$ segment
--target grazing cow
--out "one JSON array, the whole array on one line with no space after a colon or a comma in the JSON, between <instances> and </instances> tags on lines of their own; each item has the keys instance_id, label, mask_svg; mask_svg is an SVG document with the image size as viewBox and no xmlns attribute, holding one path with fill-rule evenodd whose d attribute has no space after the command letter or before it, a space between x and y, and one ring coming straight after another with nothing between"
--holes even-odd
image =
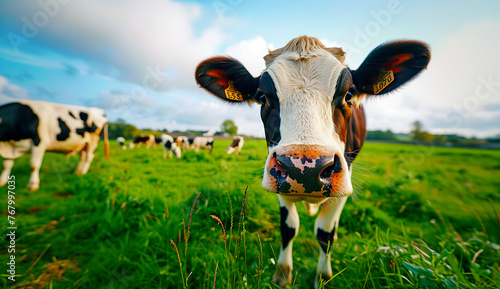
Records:
<instances>
[{"instance_id":1,"label":"grazing cow","mask_svg":"<svg viewBox=\"0 0 500 289\"><path fill-rule=\"evenodd\" d=\"M180 148L171 136L166 134L162 134L160 139L161 139L162 144L163 148L163 158L166 158L166 153L168 149L169 154L169 158L172 159L172 153L175 153L176 156L179 160L181 157L181 150Z\"/></svg>"},{"instance_id":2,"label":"grazing cow","mask_svg":"<svg viewBox=\"0 0 500 289\"><path fill-rule=\"evenodd\" d=\"M174 140L181 149L184 150L188 149L190 145L190 141L189 141L188 137L184 136L179 136L174 139ZM191 142L192 144L192 141Z\"/></svg>"},{"instance_id":3,"label":"grazing cow","mask_svg":"<svg viewBox=\"0 0 500 289\"><path fill-rule=\"evenodd\" d=\"M136 146L139 148L143 145L141 144L145 144L147 149L149 149L151 145L152 145L156 144L155 140L155 136L151 134L152 135L147 136L141 135L135 138L133 142L134 146Z\"/></svg>"},{"instance_id":4,"label":"grazing cow","mask_svg":"<svg viewBox=\"0 0 500 289\"><path fill-rule=\"evenodd\" d=\"M217 97L230 103L255 102L261 104L261 118L264 126L269 154L266 161L262 185L266 189L278 195L280 205L282 245L273 281L284 287L292 282L292 245L299 229L299 217L294 202L303 201L309 215L315 215L321 205L321 210L315 222L314 231L320 246L317 271L322 279L329 279L332 275L329 248L335 239L341 212L348 197L353 191L351 181L352 163L361 148L366 136L365 117L362 100L378 95L387 94L412 79L425 68L430 60L430 51L425 43L414 41L398 41L385 43L375 48L367 57L357 70L353 70L344 65L345 53L341 48L327 48L316 38L303 36L291 40L285 47L270 52L265 58L266 67L261 76L254 78L238 60L226 57L216 57L205 60L197 67L195 75L198 84Z\"/></svg>"},{"instance_id":5,"label":"grazing cow","mask_svg":"<svg viewBox=\"0 0 500 289\"><path fill-rule=\"evenodd\" d=\"M161 145L162 143L162 138L155 137L155 141L153 145L154 145L154 148L156 148L156 145Z\"/></svg>"},{"instance_id":6,"label":"grazing cow","mask_svg":"<svg viewBox=\"0 0 500 289\"><path fill-rule=\"evenodd\" d=\"M236 152L236 155L238 155L242 148L244 143L244 138L241 136L235 136L233 141L232 144L227 146L227 154L232 154L230 153Z\"/></svg>"},{"instance_id":7,"label":"grazing cow","mask_svg":"<svg viewBox=\"0 0 500 289\"><path fill-rule=\"evenodd\" d=\"M94 153L98 145L101 132L104 132L105 152L107 158L109 155L108 122L102 109L57 104L40 101L18 101L0 106L0 154L3 158L3 168L0 178L0 187L6 184L12 168L14 164L14 160L26 154L31 152L30 166L32 172L26 189L38 191L40 182L39 171L46 151L63 153L70 156L80 152L80 160L75 171L76 174L86 174L94 157Z\"/></svg>"},{"instance_id":8,"label":"grazing cow","mask_svg":"<svg viewBox=\"0 0 500 289\"><path fill-rule=\"evenodd\" d=\"M118 143L123 150L126 150L127 148L125 144L126 141L124 137L119 137L116 139Z\"/></svg>"},{"instance_id":9,"label":"grazing cow","mask_svg":"<svg viewBox=\"0 0 500 289\"><path fill-rule=\"evenodd\" d=\"M197 152L201 149L209 149L209 153L211 153L213 148L214 138L212 137L195 137L192 142L191 147L192 148ZM191 143L191 140L188 141Z\"/></svg>"}]
</instances>

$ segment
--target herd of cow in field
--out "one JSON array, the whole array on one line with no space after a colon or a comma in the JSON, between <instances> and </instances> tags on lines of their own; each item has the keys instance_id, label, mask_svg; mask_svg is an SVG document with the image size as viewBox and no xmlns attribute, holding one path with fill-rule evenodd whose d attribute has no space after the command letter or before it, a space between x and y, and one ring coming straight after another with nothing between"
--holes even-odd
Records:
<instances>
[{"instance_id":1,"label":"herd of cow in field","mask_svg":"<svg viewBox=\"0 0 500 289\"><path fill-rule=\"evenodd\" d=\"M164 133L158 138L151 134L148 136L141 135L136 137L126 145L126 139L123 137L118 137L116 140L121 148L126 151L127 148L132 149L136 147L140 148L143 144L148 150L151 146L155 147L160 144L163 148L163 158L166 158L168 152L170 160L174 154L180 160L182 152L191 148L197 152L201 149L208 149L210 154L212 152L214 141L214 137L202 136L193 137L181 136L173 137ZM226 151L228 155L234 152L238 155L244 144L244 136L234 136L231 144L227 146Z\"/></svg>"},{"instance_id":2,"label":"herd of cow in field","mask_svg":"<svg viewBox=\"0 0 500 289\"><path fill-rule=\"evenodd\" d=\"M363 106L366 99L390 93L413 79L426 68L430 60L430 50L426 44L418 41L397 41L384 43L373 50L355 71L344 64L345 52L340 47L326 47L315 37L301 36L293 39L284 47L271 51L264 58L266 67L260 76L254 78L239 61L228 57L214 57L201 62L196 69L195 76L197 84L219 99L229 103L256 103L261 106L261 115L269 154L265 164L262 185L267 191L277 194L280 206L282 244L273 281L283 287L292 284L293 269L292 244L299 231L299 218L295 203L302 202L305 206L308 215L318 215L313 229L319 244L319 256L316 283L320 279L327 280L332 277L330 245L336 240L339 220L344 204L353 191L351 177L353 162L363 145L366 135L366 120ZM88 171L102 132L104 136L105 154L109 151L107 131L107 120L103 110L96 108L88 108L31 101L21 101L0 107L0 155L4 158L0 184L5 186L15 159L27 153L31 153L30 165L32 172L28 186L32 190L38 189L40 180L38 174L45 151L61 152L70 155L80 153L80 160L75 173L84 174ZM213 147L213 138L201 137L191 139L184 137L177 138L164 134L158 140L153 136L144 136L134 139L131 146L151 146L161 142L165 152L179 156L182 149L192 148L196 150ZM126 140L122 137L117 140L124 149Z\"/></svg>"},{"instance_id":3,"label":"herd of cow in field","mask_svg":"<svg viewBox=\"0 0 500 289\"><path fill-rule=\"evenodd\" d=\"M6 185L14 164L14 160L26 154L31 154L30 163L31 173L27 188L33 191L39 189L40 181L39 172L45 152L56 152L65 154L69 157L80 153L80 159L74 174L87 174L102 135L104 139L104 149L106 158L109 158L108 121L103 110L99 108L91 108L30 100L10 103L0 106L0 155L3 159L3 167L0 176L0 186ZM182 150L193 149L197 152L201 149L208 149L211 153L214 142L214 137L193 137L179 136L175 138L167 134L163 134L158 139L154 135L144 136L139 136L129 143L129 148L140 147L144 144L146 148L160 144L163 148L163 155L165 159L168 152L170 159L174 153L179 160ZM233 142L227 148L227 153L240 152L244 143L244 138L240 136L235 136ZM125 138L118 136L117 141L122 149L126 149Z\"/></svg>"}]
</instances>

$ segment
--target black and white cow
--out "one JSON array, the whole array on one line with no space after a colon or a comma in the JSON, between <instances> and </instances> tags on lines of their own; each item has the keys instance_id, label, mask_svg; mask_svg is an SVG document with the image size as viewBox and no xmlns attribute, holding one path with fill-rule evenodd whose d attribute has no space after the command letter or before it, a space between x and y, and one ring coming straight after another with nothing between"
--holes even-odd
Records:
<instances>
[{"instance_id":1,"label":"black and white cow","mask_svg":"<svg viewBox=\"0 0 500 289\"><path fill-rule=\"evenodd\" d=\"M179 136L174 139L174 140L179 147L183 150L185 150L189 148L190 144L189 138L186 136ZM192 141L191 142L192 144Z\"/></svg>"},{"instance_id":2,"label":"black and white cow","mask_svg":"<svg viewBox=\"0 0 500 289\"><path fill-rule=\"evenodd\" d=\"M190 145L190 147L196 151L197 152L201 149L208 149L209 151L209 153L211 153L213 148L214 138L212 137L195 137Z\"/></svg>"},{"instance_id":3,"label":"black and white cow","mask_svg":"<svg viewBox=\"0 0 500 289\"><path fill-rule=\"evenodd\" d=\"M241 136L234 136L232 144L227 146L226 154L230 154L236 151L236 155L238 155L242 148L244 144L244 138Z\"/></svg>"},{"instance_id":4,"label":"black and white cow","mask_svg":"<svg viewBox=\"0 0 500 289\"><path fill-rule=\"evenodd\" d=\"M415 77L425 68L430 60L430 52L426 44L416 41L399 41L384 43L371 52L357 70L350 69L344 64L345 54L341 48L327 48L316 38L303 36L291 40L285 47L270 52L265 58L266 68L259 77L253 78L241 63L234 59L226 57L216 57L205 60L197 67L195 75L198 84L217 97L230 103L255 102L261 104L261 118L264 125L269 154L266 161L262 185L266 189L277 194L280 202L282 247L273 281L282 286L292 283L292 245L300 226L295 203L303 200L309 215L315 215L321 205L321 210L315 222L314 231L320 246L320 255L317 271L321 278L327 279L332 276L329 248L335 239L341 212L346 201L353 191L351 181L352 163L362 146L366 133L363 100L373 96L389 93Z\"/></svg>"},{"instance_id":5,"label":"black and white cow","mask_svg":"<svg viewBox=\"0 0 500 289\"><path fill-rule=\"evenodd\" d=\"M125 144L126 140L124 137L119 137L116 139L120 147L124 150L128 149L127 148Z\"/></svg>"},{"instance_id":6,"label":"black and white cow","mask_svg":"<svg viewBox=\"0 0 500 289\"><path fill-rule=\"evenodd\" d=\"M18 101L0 106L0 154L3 158L3 168L0 178L0 187L6 184L12 168L14 164L14 160L26 154L31 153L30 165L31 169L31 174L27 188L31 190L38 190L40 181L39 171L46 151L63 153L69 156L80 153L81 157L76 169L75 174L86 174L94 157L94 153L98 145L101 132L104 132L105 150L106 158L109 154L108 130L108 121L103 110L98 108L90 108L37 101Z\"/></svg>"},{"instance_id":7,"label":"black and white cow","mask_svg":"<svg viewBox=\"0 0 500 289\"><path fill-rule=\"evenodd\" d=\"M162 144L163 148L163 158L166 158L166 153L168 150L169 156L169 158L172 159L172 155L174 152L178 160L179 159L181 158L181 150L180 148L171 136L166 134L162 134L160 139L161 139Z\"/></svg>"},{"instance_id":8,"label":"black and white cow","mask_svg":"<svg viewBox=\"0 0 500 289\"><path fill-rule=\"evenodd\" d=\"M147 136L141 135L134 138L133 142L133 146L129 147L132 148L136 146L139 148L143 145L141 144L145 144L147 150L148 149L153 145L156 145L156 140L155 136L151 134L152 135Z\"/></svg>"}]
</instances>

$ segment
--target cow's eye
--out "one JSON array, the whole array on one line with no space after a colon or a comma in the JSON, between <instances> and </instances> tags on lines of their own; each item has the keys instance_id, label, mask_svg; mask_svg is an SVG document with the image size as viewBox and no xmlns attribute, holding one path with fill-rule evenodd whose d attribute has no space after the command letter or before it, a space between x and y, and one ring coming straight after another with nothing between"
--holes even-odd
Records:
<instances>
[{"instance_id":1,"label":"cow's eye","mask_svg":"<svg viewBox=\"0 0 500 289\"><path fill-rule=\"evenodd\" d=\"M346 94L345 98L345 102L349 105L352 105L351 100L353 95L349 90Z\"/></svg>"}]
</instances>

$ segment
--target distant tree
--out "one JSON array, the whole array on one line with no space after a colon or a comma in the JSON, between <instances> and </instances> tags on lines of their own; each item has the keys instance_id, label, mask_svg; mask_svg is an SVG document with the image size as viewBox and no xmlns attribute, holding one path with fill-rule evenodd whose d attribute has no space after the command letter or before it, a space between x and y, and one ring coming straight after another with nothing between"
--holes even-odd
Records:
<instances>
[{"instance_id":1,"label":"distant tree","mask_svg":"<svg viewBox=\"0 0 500 289\"><path fill-rule=\"evenodd\" d=\"M110 138L125 137L123 138L130 139L134 137L135 137L138 130L135 126L126 123L124 119L118 118L115 123L110 123L108 129Z\"/></svg>"},{"instance_id":2,"label":"distant tree","mask_svg":"<svg viewBox=\"0 0 500 289\"><path fill-rule=\"evenodd\" d=\"M369 140L392 140L390 141L396 140L396 137L394 133L390 130L386 130L385 132L380 130L376 130L374 131L368 131L366 139Z\"/></svg>"},{"instance_id":3,"label":"distant tree","mask_svg":"<svg viewBox=\"0 0 500 289\"><path fill-rule=\"evenodd\" d=\"M422 130L422 126L423 127L421 122L417 120L418 121L413 122L412 125L412 129L410 132L410 136L411 136L413 141L417 142L421 142L425 141L424 138L424 131Z\"/></svg>"},{"instance_id":4,"label":"distant tree","mask_svg":"<svg viewBox=\"0 0 500 289\"><path fill-rule=\"evenodd\" d=\"M238 128L235 124L233 120L230 120L228 119L224 121L221 126L221 131L222 133L226 133L230 135L236 135L237 133Z\"/></svg>"},{"instance_id":5,"label":"distant tree","mask_svg":"<svg viewBox=\"0 0 500 289\"><path fill-rule=\"evenodd\" d=\"M434 135L434 141L438 143L444 143L448 142L448 138L444 135Z\"/></svg>"},{"instance_id":6,"label":"distant tree","mask_svg":"<svg viewBox=\"0 0 500 289\"><path fill-rule=\"evenodd\" d=\"M126 123L126 121L124 119L120 118L119 117L116 121L116 125L117 124L125 125Z\"/></svg>"}]
</instances>

